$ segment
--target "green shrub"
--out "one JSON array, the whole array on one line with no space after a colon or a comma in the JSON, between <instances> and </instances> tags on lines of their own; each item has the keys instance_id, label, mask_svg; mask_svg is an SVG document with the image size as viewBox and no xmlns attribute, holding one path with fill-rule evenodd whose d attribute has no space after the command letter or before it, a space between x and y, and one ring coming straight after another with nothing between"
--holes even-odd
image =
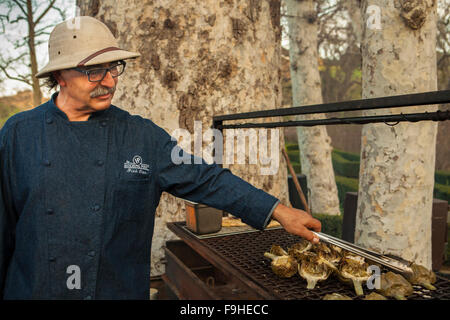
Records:
<instances>
[{"instance_id":1,"label":"green shrub","mask_svg":"<svg viewBox=\"0 0 450 320\"><path fill-rule=\"evenodd\" d=\"M318 214L313 214L313 217L317 219L321 222L322 226L321 232L322 232L335 237L341 238L342 234L342 215L338 215Z\"/></svg>"},{"instance_id":2,"label":"green shrub","mask_svg":"<svg viewBox=\"0 0 450 320\"><path fill-rule=\"evenodd\" d=\"M342 153L337 152L333 149L332 156L333 167L336 175L353 178L357 178L359 177L359 173L360 165L359 160L357 161L352 161L347 159L343 157Z\"/></svg>"},{"instance_id":3,"label":"green shrub","mask_svg":"<svg viewBox=\"0 0 450 320\"><path fill-rule=\"evenodd\" d=\"M340 204L343 205L345 198L346 193L349 192L357 192L358 190L359 183L358 179L339 176L335 176L338 192L338 196Z\"/></svg>"},{"instance_id":4,"label":"green shrub","mask_svg":"<svg viewBox=\"0 0 450 320\"><path fill-rule=\"evenodd\" d=\"M290 151L299 151L299 149L298 144L292 143L288 143L284 146L286 146L286 150L289 152Z\"/></svg>"},{"instance_id":5,"label":"green shrub","mask_svg":"<svg viewBox=\"0 0 450 320\"><path fill-rule=\"evenodd\" d=\"M291 164L293 168L295 173L299 174L303 173L301 171L301 165L300 163L291 161ZM289 176L291 174L287 166L286 165Z\"/></svg>"},{"instance_id":6,"label":"green shrub","mask_svg":"<svg viewBox=\"0 0 450 320\"><path fill-rule=\"evenodd\" d=\"M360 160L360 155L356 153L353 153L347 152L337 149L334 148L333 151L336 154L338 154L343 158L350 161L355 161L359 162Z\"/></svg>"},{"instance_id":7,"label":"green shrub","mask_svg":"<svg viewBox=\"0 0 450 320\"><path fill-rule=\"evenodd\" d=\"M450 203L450 186L448 185L443 185L436 183L435 183L433 195L434 197L435 198L447 201Z\"/></svg>"},{"instance_id":8,"label":"green shrub","mask_svg":"<svg viewBox=\"0 0 450 320\"><path fill-rule=\"evenodd\" d=\"M439 184L447 186L450 186L450 172L446 171L436 171L435 174L435 181L438 185Z\"/></svg>"},{"instance_id":9,"label":"green shrub","mask_svg":"<svg viewBox=\"0 0 450 320\"><path fill-rule=\"evenodd\" d=\"M293 150L294 151L287 151L288 156L292 164L293 163L300 163L300 157L298 149L297 151Z\"/></svg>"}]
</instances>

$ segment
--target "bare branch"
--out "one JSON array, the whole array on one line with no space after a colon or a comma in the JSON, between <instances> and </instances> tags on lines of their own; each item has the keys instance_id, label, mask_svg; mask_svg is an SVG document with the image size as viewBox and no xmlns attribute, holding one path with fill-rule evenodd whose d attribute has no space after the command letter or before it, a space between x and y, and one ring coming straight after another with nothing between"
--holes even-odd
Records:
<instances>
[{"instance_id":1,"label":"bare branch","mask_svg":"<svg viewBox=\"0 0 450 320\"><path fill-rule=\"evenodd\" d=\"M44 11L36 20L34 23L36 26L40 21L48 12L53 6L56 1L57 0L52 0L48 6Z\"/></svg>"},{"instance_id":2,"label":"bare branch","mask_svg":"<svg viewBox=\"0 0 450 320\"><path fill-rule=\"evenodd\" d=\"M9 74L6 68L2 65L0 65L0 70L3 71L3 72L8 79L20 81L26 83L26 84L31 86L32 85L30 81L25 77L18 76L18 77L13 76Z\"/></svg>"},{"instance_id":3,"label":"bare branch","mask_svg":"<svg viewBox=\"0 0 450 320\"><path fill-rule=\"evenodd\" d=\"M12 0L20 9L25 16L27 16L27 12L24 8L20 2L21 1L16 0Z\"/></svg>"}]
</instances>

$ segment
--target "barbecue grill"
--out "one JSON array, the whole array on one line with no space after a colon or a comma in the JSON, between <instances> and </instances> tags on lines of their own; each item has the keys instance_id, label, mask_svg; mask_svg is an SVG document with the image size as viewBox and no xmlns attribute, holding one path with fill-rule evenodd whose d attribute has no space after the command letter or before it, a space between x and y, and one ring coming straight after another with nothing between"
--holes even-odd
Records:
<instances>
[{"instance_id":1,"label":"barbecue grill","mask_svg":"<svg viewBox=\"0 0 450 320\"><path fill-rule=\"evenodd\" d=\"M271 299L294 300L321 300L326 294L337 293L348 295L354 299L361 299L365 297L357 297L352 286L345 285L334 277L318 283L314 289L310 290L306 289L306 281L297 274L288 279L279 278L272 272L269 259L264 258L264 252L268 251L273 243L286 248L297 242L300 238L293 235L280 228L258 231L244 232L216 237L204 237L200 238L186 229L185 222L168 223L168 228L183 240L168 245L166 249L166 256L167 260L166 273L163 278L173 291L178 292L178 296L183 299ZM438 272L435 286L437 290L432 291L418 286L413 286L414 292L407 300L428 300L433 299L446 300L450 299L450 280ZM364 285L364 294L373 292ZM171 251L178 246L178 257ZM190 258L185 256L191 252ZM184 257L179 255L183 252Z\"/></svg>"}]
</instances>

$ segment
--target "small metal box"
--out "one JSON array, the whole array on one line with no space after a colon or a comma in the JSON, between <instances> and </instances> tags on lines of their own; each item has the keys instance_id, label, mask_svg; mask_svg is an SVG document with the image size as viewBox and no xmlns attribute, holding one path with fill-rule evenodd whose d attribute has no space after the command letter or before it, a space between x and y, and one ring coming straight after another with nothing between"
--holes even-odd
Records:
<instances>
[{"instance_id":1,"label":"small metal box","mask_svg":"<svg viewBox=\"0 0 450 320\"><path fill-rule=\"evenodd\" d=\"M214 233L220 231L222 227L223 210L216 209L203 204L201 204L185 200L186 210L186 225L188 229L197 234L203 234Z\"/></svg>"}]
</instances>

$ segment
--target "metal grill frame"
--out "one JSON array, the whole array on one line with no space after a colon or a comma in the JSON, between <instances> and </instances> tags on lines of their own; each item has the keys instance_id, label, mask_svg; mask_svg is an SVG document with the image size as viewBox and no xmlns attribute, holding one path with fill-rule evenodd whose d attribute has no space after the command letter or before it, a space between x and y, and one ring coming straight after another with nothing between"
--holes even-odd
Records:
<instances>
[{"instance_id":1,"label":"metal grill frame","mask_svg":"<svg viewBox=\"0 0 450 320\"><path fill-rule=\"evenodd\" d=\"M219 237L199 239L184 230L184 222L168 223L169 228L195 250L212 264L241 279L243 283L249 285L263 297L267 299L298 300L322 300L326 294L337 293L345 294L358 301L365 297L357 297L352 286L341 283L333 276L323 282L318 282L315 289L310 290L306 289L306 281L297 274L288 279L281 279L274 274L270 267L270 261L263 256L264 252L270 250L271 244L278 244L285 248L298 241L298 237L288 233L283 229L276 229L230 235ZM414 292L411 296L407 296L408 300L450 300L450 280L437 274L436 291L431 291L419 286L413 286ZM365 295L373 291L363 286Z\"/></svg>"}]
</instances>

